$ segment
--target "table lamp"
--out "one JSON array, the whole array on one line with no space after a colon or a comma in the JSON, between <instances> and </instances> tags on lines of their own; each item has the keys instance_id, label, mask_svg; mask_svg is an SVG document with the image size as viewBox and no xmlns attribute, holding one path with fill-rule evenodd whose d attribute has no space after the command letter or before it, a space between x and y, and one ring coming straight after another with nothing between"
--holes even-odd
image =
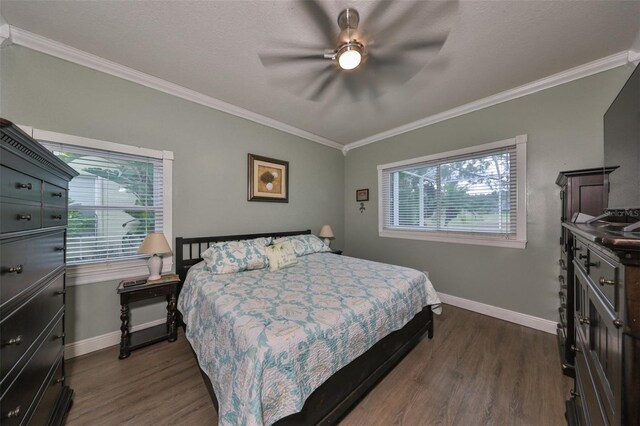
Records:
<instances>
[{"instance_id":1,"label":"table lamp","mask_svg":"<svg viewBox=\"0 0 640 426\"><path fill-rule=\"evenodd\" d=\"M319 237L324 239L324 243L328 246L330 246L330 239L334 238L334 234L330 225L323 225L323 226L320 231L319 236Z\"/></svg>"},{"instance_id":2,"label":"table lamp","mask_svg":"<svg viewBox=\"0 0 640 426\"><path fill-rule=\"evenodd\" d=\"M163 233L159 232L154 232L147 235L136 253L141 254L152 254L148 261L148 266L150 274L147 280L155 280L160 279L160 274L162 270L163 259L159 254L171 253L171 249Z\"/></svg>"}]
</instances>

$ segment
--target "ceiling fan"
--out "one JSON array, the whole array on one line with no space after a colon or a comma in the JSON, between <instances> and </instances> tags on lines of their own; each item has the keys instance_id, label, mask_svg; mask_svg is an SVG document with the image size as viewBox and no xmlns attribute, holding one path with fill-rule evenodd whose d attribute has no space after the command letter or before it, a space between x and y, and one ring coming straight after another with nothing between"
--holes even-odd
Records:
<instances>
[{"instance_id":1,"label":"ceiling fan","mask_svg":"<svg viewBox=\"0 0 640 426\"><path fill-rule=\"evenodd\" d=\"M449 22L453 11L457 6L457 0L431 2L427 1L406 2L382 0L374 4L362 25L359 12L353 7L347 7L339 13L335 22L317 0L299 0L302 7L323 33L325 47L304 45L293 42L280 43L289 50L304 49L306 53L300 54L290 52L278 53L260 53L259 57L264 67L276 70L283 65L288 65L298 62L314 64L313 72L304 83L301 95L315 102L323 97L331 86L341 82L343 91L350 94L353 100L360 100L366 92L371 99L382 95L388 87L402 84L418 73L441 48L448 37L449 25L445 25L446 30L428 38L419 39L414 36L421 31L403 31L424 7L435 6L429 15L433 20L444 17ZM380 29L378 22L392 7L405 7ZM424 21L420 25L429 26Z\"/></svg>"}]
</instances>

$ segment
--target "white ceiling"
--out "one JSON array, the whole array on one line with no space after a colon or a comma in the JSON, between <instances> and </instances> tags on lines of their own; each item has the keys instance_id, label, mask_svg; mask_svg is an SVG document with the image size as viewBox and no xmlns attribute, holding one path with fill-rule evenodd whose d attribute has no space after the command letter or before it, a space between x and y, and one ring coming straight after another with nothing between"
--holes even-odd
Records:
<instances>
[{"instance_id":1,"label":"white ceiling","mask_svg":"<svg viewBox=\"0 0 640 426\"><path fill-rule=\"evenodd\" d=\"M329 48L320 28L299 0L207 1L24 1L2 0L2 15L10 25L145 73L341 144L353 143L468 103L631 48L640 28L640 1L464 1L450 5L424 0L416 10L413 1L395 0L375 25L368 29L372 32L389 25L396 25L393 43L414 41L449 33L440 52L418 51L406 58L425 66L405 84L384 84L382 95L372 100L366 93L357 100L333 86L316 102L303 96L322 82L310 78L326 64L312 62L265 68L257 55L267 53L312 53L316 51L293 48L292 44L310 45ZM352 0L348 1L328 0L320 2L331 18L335 34L339 32L335 18L345 6L355 6L364 22L377 1ZM397 19L409 9L412 17L396 26Z\"/></svg>"}]
</instances>

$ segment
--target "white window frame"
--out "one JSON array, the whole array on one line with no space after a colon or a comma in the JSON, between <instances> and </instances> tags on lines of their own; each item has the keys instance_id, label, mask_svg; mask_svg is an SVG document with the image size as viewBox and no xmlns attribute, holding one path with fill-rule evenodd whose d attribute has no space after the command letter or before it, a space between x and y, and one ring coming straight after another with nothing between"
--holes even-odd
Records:
<instances>
[{"instance_id":1,"label":"white window frame","mask_svg":"<svg viewBox=\"0 0 640 426\"><path fill-rule=\"evenodd\" d=\"M378 232L380 237L420 240L489 246L525 249L527 244L526 177L526 156L527 134L508 139L470 147L376 166L378 170ZM488 150L512 146L516 146L516 174L517 226L515 239L507 239L500 236L464 233L457 235L453 232L448 233L417 230L394 230L384 229L383 171L388 169L426 162L454 156L465 155Z\"/></svg>"},{"instance_id":2,"label":"white window frame","mask_svg":"<svg viewBox=\"0 0 640 426\"><path fill-rule=\"evenodd\" d=\"M162 160L163 168L163 182L164 186L163 193L163 232L171 247L173 247L172 234L172 169L174 156L172 151L157 150L59 133L23 126L19 126L36 140L80 146L86 148L90 148L154 158ZM114 260L89 264L67 265L67 285L74 286L148 275L147 258ZM173 266L173 255L163 257L163 264L162 273L172 272Z\"/></svg>"}]
</instances>

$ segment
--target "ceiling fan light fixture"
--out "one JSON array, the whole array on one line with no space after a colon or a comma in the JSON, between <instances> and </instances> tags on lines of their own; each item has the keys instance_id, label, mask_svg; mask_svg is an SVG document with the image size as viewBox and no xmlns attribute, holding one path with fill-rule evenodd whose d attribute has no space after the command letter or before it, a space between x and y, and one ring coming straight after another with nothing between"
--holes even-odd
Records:
<instances>
[{"instance_id":1,"label":"ceiling fan light fixture","mask_svg":"<svg viewBox=\"0 0 640 426\"><path fill-rule=\"evenodd\" d=\"M361 64L363 55L363 50L362 46L358 43L354 42L350 42L345 44L338 49L337 56L338 63L341 69L346 70L351 70L357 68Z\"/></svg>"}]
</instances>

